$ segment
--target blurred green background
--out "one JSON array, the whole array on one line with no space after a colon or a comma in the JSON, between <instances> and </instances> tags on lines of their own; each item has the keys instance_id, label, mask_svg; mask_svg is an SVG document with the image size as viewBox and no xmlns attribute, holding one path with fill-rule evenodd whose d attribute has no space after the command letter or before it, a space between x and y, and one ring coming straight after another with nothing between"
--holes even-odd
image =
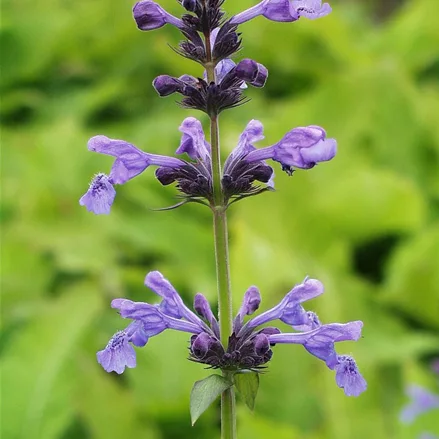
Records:
<instances>
[{"instance_id":1,"label":"blurred green background","mask_svg":"<svg viewBox=\"0 0 439 439\"><path fill-rule=\"evenodd\" d=\"M116 201L110 216L94 216L77 203L95 172L110 170L112 158L87 152L87 138L97 134L124 139L151 153L172 154L179 143L178 125L191 114L207 121L200 113L179 109L171 99L159 99L150 84L157 74L202 74L199 66L177 56L166 45L176 46L181 36L170 26L151 33L138 32L131 16L132 0L3 0L1 29L2 71L2 332L0 351L2 366L2 430L4 439L219 438L219 413L212 407L192 429L188 410L189 394L194 381L209 374L199 365L186 361L188 335L167 331L138 351L138 367L119 376L105 373L95 361L95 352L103 348L112 334L126 325L109 306L113 297L154 302L156 296L142 285L146 272L158 269L178 288L188 304L199 290L215 304L215 279L210 211L202 206L188 205L170 212L151 211L175 203L175 188L161 188L151 170L118 189ZM270 77L264 90L248 89L252 102L220 117L224 157L236 144L239 134L252 117L264 122L266 138L259 146L273 144L294 126L319 124L339 143L337 159L289 178L276 166L276 190L235 204L229 214L233 290L235 309L248 285L259 285L263 295L262 310L276 303L296 283L308 275L323 280L327 293L308 304L324 322L364 320L364 337L358 342L339 345L339 353L353 353L370 387L360 398L347 398L335 384L334 373L299 346L277 346L268 372L263 376L254 414L239 403L239 439L349 439L416 438L422 430L439 433L438 414L427 414L408 427L399 423L398 414L406 399L403 391L410 382L439 390L429 365L439 352L439 1L431 0L364 2L333 0L333 14L321 20L282 24L260 18L242 26L244 48L238 57L253 57L270 69ZM252 0L235 0L224 4L230 15L256 3ZM160 4L176 14L181 11L176 1L162 0Z\"/></svg>"}]
</instances>

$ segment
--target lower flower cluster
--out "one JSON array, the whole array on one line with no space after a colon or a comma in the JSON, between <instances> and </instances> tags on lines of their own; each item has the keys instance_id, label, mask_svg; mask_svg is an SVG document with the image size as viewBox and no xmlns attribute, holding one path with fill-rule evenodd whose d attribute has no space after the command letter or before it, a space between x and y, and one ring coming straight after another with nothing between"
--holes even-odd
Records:
<instances>
[{"instance_id":1,"label":"lower flower cluster","mask_svg":"<svg viewBox=\"0 0 439 439\"><path fill-rule=\"evenodd\" d=\"M348 355L339 355L335 349L335 342L360 339L363 323L359 321L340 323L322 324L314 312L305 310L301 304L323 293L323 286L320 281L306 278L303 282L292 288L276 306L246 321L244 317L254 314L259 307L261 300L259 290L253 286L246 291L241 307L233 322L233 331L226 349L221 342L219 326L207 300L202 294L196 294L194 301L194 312L187 307L173 286L157 271L148 273L144 284L162 298L160 303L154 305L122 299L113 300L111 306L119 311L121 316L132 320L125 330L116 332L105 348L97 353L97 360L107 372L115 371L120 374L127 368L136 367L136 358L133 346L142 347L146 345L150 337L157 335L167 329L171 329L191 333L189 359L204 364L210 368L217 368L234 372L249 370L259 372L264 369L273 356L273 347L277 344L300 344L311 354L324 362L328 368L335 371L336 384L349 396L357 396L366 390L367 385L358 368L354 359ZM273 326L261 326L277 320L291 326L294 332L284 332Z\"/></svg>"}]
</instances>

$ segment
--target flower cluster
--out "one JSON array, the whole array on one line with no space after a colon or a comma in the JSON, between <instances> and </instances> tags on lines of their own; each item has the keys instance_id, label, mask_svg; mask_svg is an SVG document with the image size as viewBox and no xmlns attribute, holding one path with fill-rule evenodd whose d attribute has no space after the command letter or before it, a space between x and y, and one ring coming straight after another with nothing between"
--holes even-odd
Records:
<instances>
[{"instance_id":1,"label":"flower cluster","mask_svg":"<svg viewBox=\"0 0 439 439\"><path fill-rule=\"evenodd\" d=\"M132 320L125 330L119 331L112 337L105 349L97 353L97 360L107 372L115 371L120 374L127 367L131 368L136 366L136 359L133 345L139 347L145 346L150 337L157 335L167 329L174 329L192 334L189 350L189 360L205 364L209 367L236 372L245 370L260 371L273 356L272 347L278 344L300 344L311 354L324 362L328 368L335 371L337 384L349 396L357 396L366 389L366 382L358 370L355 360L351 356L338 354L335 349L335 342L360 339L363 324L360 320L342 324L338 323L322 324L316 314L303 308L303 303L323 293L323 286L320 281L308 278L288 292L278 305L245 322L245 316L254 314L259 307L261 299L258 289L252 285L246 292L240 309L233 322L233 331L226 349L221 343L219 326L206 298L201 294L196 295L194 301L195 313L187 307L173 286L158 271L148 273L144 284L162 298L160 304L155 305L123 299L113 299L111 306L119 310L121 316ZM276 326L261 327L277 320L290 325L295 332L282 333Z\"/></svg>"},{"instance_id":2,"label":"flower cluster","mask_svg":"<svg viewBox=\"0 0 439 439\"><path fill-rule=\"evenodd\" d=\"M146 153L138 149L133 145L122 140L116 140L103 136L96 136L90 139L87 149L100 153L114 156L115 160L109 175L99 173L92 181L87 192L80 200L80 204L96 214L108 214L116 194L114 184L123 184L141 173L150 166L157 166L156 177L163 186L176 182L185 202L191 201L213 203L211 156L211 148L205 137L200 120L190 117L185 119L179 129L182 133L181 142L175 153L188 155L186 160L178 158ZM326 138L325 129L315 126L293 128L278 142L271 146L259 149L253 145L264 138L262 122L251 120L241 135L237 145L225 162L222 179L222 186L225 204L229 204L233 201L273 188L273 169L265 161L270 159L279 162L284 170L291 176L293 168L310 169L320 162L330 160L336 154L336 140ZM264 183L263 187L258 186L255 182Z\"/></svg>"}]
</instances>

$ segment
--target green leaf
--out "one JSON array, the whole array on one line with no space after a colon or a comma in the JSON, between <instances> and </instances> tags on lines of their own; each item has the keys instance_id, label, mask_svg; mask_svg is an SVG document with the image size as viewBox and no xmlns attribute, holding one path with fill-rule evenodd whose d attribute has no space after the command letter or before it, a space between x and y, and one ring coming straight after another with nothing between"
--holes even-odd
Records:
<instances>
[{"instance_id":1,"label":"green leaf","mask_svg":"<svg viewBox=\"0 0 439 439\"><path fill-rule=\"evenodd\" d=\"M213 374L206 378L195 383L191 392L190 407L192 426L196 422L201 415L212 403L219 395L232 386L232 383L225 378L219 375Z\"/></svg>"},{"instance_id":2,"label":"green leaf","mask_svg":"<svg viewBox=\"0 0 439 439\"><path fill-rule=\"evenodd\" d=\"M241 373L235 374L234 379L235 384L238 391L246 404L250 410L254 411L255 401L259 386L259 374L254 372L249 373Z\"/></svg>"}]
</instances>

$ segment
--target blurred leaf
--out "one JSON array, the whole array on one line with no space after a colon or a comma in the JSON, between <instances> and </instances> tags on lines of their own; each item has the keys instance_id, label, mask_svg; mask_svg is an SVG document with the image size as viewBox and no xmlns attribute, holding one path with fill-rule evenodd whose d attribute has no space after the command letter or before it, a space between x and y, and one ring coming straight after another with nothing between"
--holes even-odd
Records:
<instances>
[{"instance_id":1,"label":"blurred leaf","mask_svg":"<svg viewBox=\"0 0 439 439\"><path fill-rule=\"evenodd\" d=\"M259 374L254 372L249 373L238 373L234 375L234 383L238 391L246 404L250 410L254 411L255 402L259 386Z\"/></svg>"},{"instance_id":2,"label":"blurred leaf","mask_svg":"<svg viewBox=\"0 0 439 439\"><path fill-rule=\"evenodd\" d=\"M73 406L69 404L71 392L76 384L70 377L75 375L75 356L78 343L100 308L99 297L84 283L66 292L57 301L47 305L40 315L35 317L10 341L3 354L3 374L9 378L3 381L2 389L9 402L4 407L2 427L5 437L16 438L48 439L57 438L73 416Z\"/></svg>"},{"instance_id":3,"label":"blurred leaf","mask_svg":"<svg viewBox=\"0 0 439 439\"><path fill-rule=\"evenodd\" d=\"M81 416L91 433L93 438L102 439L132 437L145 437L152 439L160 438L158 432L145 420L141 421L137 412L134 408L134 400L128 389L123 387L114 380L111 375L104 372L96 362L91 363L95 358L86 358L82 365L77 385L76 405ZM82 389L87 389L86 393Z\"/></svg>"},{"instance_id":4,"label":"blurred leaf","mask_svg":"<svg viewBox=\"0 0 439 439\"><path fill-rule=\"evenodd\" d=\"M401 310L413 319L421 323L439 328L439 294L437 294L439 282L439 272L438 268L439 258L439 228L435 227L425 231L414 239L408 241L395 252L389 264L387 281L384 287L384 293L383 300Z\"/></svg>"},{"instance_id":5,"label":"blurred leaf","mask_svg":"<svg viewBox=\"0 0 439 439\"><path fill-rule=\"evenodd\" d=\"M190 404L190 408L192 425L194 425L197 420L201 415L222 393L233 385L232 383L225 378L219 375L214 374L202 380L195 382L191 392Z\"/></svg>"}]
</instances>

